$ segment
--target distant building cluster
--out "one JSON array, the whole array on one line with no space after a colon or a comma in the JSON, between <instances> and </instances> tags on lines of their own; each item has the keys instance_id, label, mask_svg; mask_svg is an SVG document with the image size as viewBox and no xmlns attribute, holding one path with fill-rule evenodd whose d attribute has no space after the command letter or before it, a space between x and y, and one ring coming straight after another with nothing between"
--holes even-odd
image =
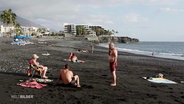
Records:
<instances>
[{"instance_id":1,"label":"distant building cluster","mask_svg":"<svg viewBox=\"0 0 184 104\"><path fill-rule=\"evenodd\" d=\"M90 37L91 36L96 36L96 32L93 30L102 26L95 26L83 25L69 24L64 24L64 33L67 34L72 34L74 36L78 35L77 34L77 27L83 27Z\"/></svg>"},{"instance_id":2,"label":"distant building cluster","mask_svg":"<svg viewBox=\"0 0 184 104\"><path fill-rule=\"evenodd\" d=\"M11 33L11 36L15 36L16 35L15 32L15 28L16 30L15 26L8 25L1 23L0 24L0 34L4 36L10 33ZM21 26L21 32L24 33L20 35L23 35L30 36L34 33L39 33L36 35L40 35L42 34L37 31L41 28L40 27L30 26Z\"/></svg>"}]
</instances>

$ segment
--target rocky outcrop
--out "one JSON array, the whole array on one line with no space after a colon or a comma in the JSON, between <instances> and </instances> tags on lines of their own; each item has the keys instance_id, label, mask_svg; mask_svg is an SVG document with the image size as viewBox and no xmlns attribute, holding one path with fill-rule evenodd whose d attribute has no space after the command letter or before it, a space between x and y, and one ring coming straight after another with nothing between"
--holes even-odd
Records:
<instances>
[{"instance_id":1,"label":"rocky outcrop","mask_svg":"<svg viewBox=\"0 0 184 104\"><path fill-rule=\"evenodd\" d=\"M135 38L125 37L118 37L118 41L121 43L135 43L139 42L139 40Z\"/></svg>"},{"instance_id":2,"label":"rocky outcrop","mask_svg":"<svg viewBox=\"0 0 184 104\"><path fill-rule=\"evenodd\" d=\"M127 37L123 37L111 36L103 35L96 37L98 36L80 36L82 37L79 36L75 37L77 36L73 36L67 35L69 36L65 36L64 39L67 40L71 40L84 41L88 41L96 43L107 43L113 41L111 42L118 43L135 43L139 42L139 40L134 38Z\"/></svg>"},{"instance_id":3,"label":"rocky outcrop","mask_svg":"<svg viewBox=\"0 0 184 104\"><path fill-rule=\"evenodd\" d=\"M135 43L139 42L139 40L134 38L126 37L121 37L111 36L113 37L107 36L102 36L100 37L99 38L99 42L102 43L107 43L113 41L111 42L118 43Z\"/></svg>"}]
</instances>

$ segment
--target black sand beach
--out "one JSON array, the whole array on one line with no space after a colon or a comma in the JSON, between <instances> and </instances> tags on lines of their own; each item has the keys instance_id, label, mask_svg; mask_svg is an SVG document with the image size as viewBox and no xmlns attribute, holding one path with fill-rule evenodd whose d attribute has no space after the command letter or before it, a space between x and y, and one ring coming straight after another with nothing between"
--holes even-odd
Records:
<instances>
[{"instance_id":1,"label":"black sand beach","mask_svg":"<svg viewBox=\"0 0 184 104\"><path fill-rule=\"evenodd\" d=\"M5 38L6 39L0 38L0 96L1 100L0 101L1 104L9 104L13 103L18 104L62 104L184 104L184 84L180 82L184 80L184 61L175 60L158 58L119 52L117 75L117 87L110 87L111 77L109 69L108 58L108 49L96 46L93 54L87 53L81 53L75 52L79 59L87 61L81 64L71 63L63 60L68 57L70 51L74 51L74 47L75 48L90 50L89 43L85 42L74 41L70 41L55 39L45 39L44 38L45 42L38 42L44 39L38 39L34 40L35 44L31 45L20 46L16 45L11 45L11 39ZM25 87L17 86L18 80L24 80L29 79L26 75L29 60L30 60L33 53L35 53L40 56L38 61L42 64L48 66L49 70L48 75L49 79L54 79L54 82L49 84L45 87L41 89L23 88ZM61 84L56 84L55 82L59 76L59 70L68 62L71 68L74 73L78 74L80 78L81 88L66 87ZM179 83L174 85L170 84L159 84L151 83L143 79L142 77L147 76L154 76L158 74L158 73L162 73L165 78L178 82ZM50 53L50 56L44 56L41 54L46 52ZM26 98L20 98L20 96L29 96Z\"/></svg>"}]
</instances>

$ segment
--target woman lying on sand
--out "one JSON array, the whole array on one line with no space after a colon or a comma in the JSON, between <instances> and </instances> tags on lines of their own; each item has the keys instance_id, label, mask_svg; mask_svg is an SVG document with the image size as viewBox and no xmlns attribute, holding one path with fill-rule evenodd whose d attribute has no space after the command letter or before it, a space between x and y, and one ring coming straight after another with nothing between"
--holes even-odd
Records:
<instances>
[{"instance_id":1,"label":"woman lying on sand","mask_svg":"<svg viewBox=\"0 0 184 104\"><path fill-rule=\"evenodd\" d=\"M69 58L68 60L75 63L83 63L86 62L82 60L78 60L77 56L73 53L70 53Z\"/></svg>"}]
</instances>

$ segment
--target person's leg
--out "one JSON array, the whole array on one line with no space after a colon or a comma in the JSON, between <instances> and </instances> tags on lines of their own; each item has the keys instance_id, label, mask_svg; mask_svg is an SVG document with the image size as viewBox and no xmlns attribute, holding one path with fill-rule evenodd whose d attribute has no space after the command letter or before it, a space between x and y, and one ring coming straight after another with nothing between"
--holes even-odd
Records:
<instances>
[{"instance_id":1,"label":"person's leg","mask_svg":"<svg viewBox=\"0 0 184 104\"><path fill-rule=\"evenodd\" d=\"M94 47L92 47L92 54L94 50Z\"/></svg>"},{"instance_id":2,"label":"person's leg","mask_svg":"<svg viewBox=\"0 0 184 104\"><path fill-rule=\"evenodd\" d=\"M42 77L45 78L47 78L46 73L48 69L47 67L43 67L44 72Z\"/></svg>"},{"instance_id":3,"label":"person's leg","mask_svg":"<svg viewBox=\"0 0 184 104\"><path fill-rule=\"evenodd\" d=\"M86 61L80 60L76 61L79 63L84 63Z\"/></svg>"},{"instance_id":4,"label":"person's leg","mask_svg":"<svg viewBox=\"0 0 184 104\"><path fill-rule=\"evenodd\" d=\"M113 71L112 74L112 82L111 86L116 86L116 71Z\"/></svg>"},{"instance_id":5,"label":"person's leg","mask_svg":"<svg viewBox=\"0 0 184 104\"><path fill-rule=\"evenodd\" d=\"M111 62L109 64L112 77L112 81L111 86L116 86L116 64Z\"/></svg>"},{"instance_id":6,"label":"person's leg","mask_svg":"<svg viewBox=\"0 0 184 104\"><path fill-rule=\"evenodd\" d=\"M78 87L80 87L80 83L79 76L77 75L74 76L77 86Z\"/></svg>"}]
</instances>

